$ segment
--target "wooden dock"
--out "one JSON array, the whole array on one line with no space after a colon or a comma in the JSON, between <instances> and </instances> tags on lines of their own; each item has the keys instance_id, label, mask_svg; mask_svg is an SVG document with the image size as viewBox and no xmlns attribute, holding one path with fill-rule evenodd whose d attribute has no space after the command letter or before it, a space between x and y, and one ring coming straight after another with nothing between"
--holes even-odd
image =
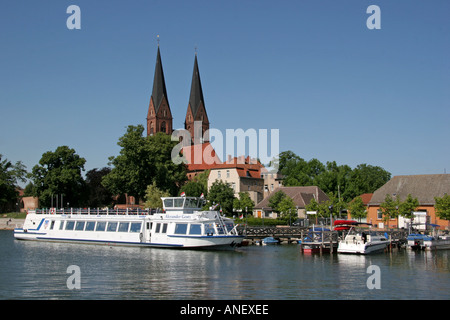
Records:
<instances>
[{"instance_id":1,"label":"wooden dock","mask_svg":"<svg viewBox=\"0 0 450 320\"><path fill-rule=\"evenodd\" d=\"M257 242L267 237L273 237L281 242L289 243L298 242L300 246L300 250L305 253L311 253L315 252L326 253L336 253L339 241L343 236L342 231L312 231L305 227L273 226L239 226L237 229L239 234L244 235L247 240ZM402 248L406 242L407 234L406 230L395 230L383 231L381 230L377 233L381 233L388 237L389 245L387 249L389 251L396 249Z\"/></svg>"}]
</instances>

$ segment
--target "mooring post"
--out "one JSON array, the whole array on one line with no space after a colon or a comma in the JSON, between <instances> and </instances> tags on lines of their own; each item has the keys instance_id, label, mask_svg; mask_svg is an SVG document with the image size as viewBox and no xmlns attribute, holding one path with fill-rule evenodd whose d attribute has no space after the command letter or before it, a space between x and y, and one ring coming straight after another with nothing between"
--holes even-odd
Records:
<instances>
[{"instance_id":1,"label":"mooring post","mask_svg":"<svg viewBox=\"0 0 450 320\"><path fill-rule=\"evenodd\" d=\"M330 252L332 255L333 251L333 233L334 232L330 231Z\"/></svg>"},{"instance_id":2,"label":"mooring post","mask_svg":"<svg viewBox=\"0 0 450 320\"><path fill-rule=\"evenodd\" d=\"M300 251L303 252L303 247L302 249L303 243L303 230L301 230L301 234L300 237L301 235L300 242Z\"/></svg>"},{"instance_id":3,"label":"mooring post","mask_svg":"<svg viewBox=\"0 0 450 320\"><path fill-rule=\"evenodd\" d=\"M321 240L320 251L321 256L323 252L324 238L324 232L322 229L321 234Z\"/></svg>"}]
</instances>

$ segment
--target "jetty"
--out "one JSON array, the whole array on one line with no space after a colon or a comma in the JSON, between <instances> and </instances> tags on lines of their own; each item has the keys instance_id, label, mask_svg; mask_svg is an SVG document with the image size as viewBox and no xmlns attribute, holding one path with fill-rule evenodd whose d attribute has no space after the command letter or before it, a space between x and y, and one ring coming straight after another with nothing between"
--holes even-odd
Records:
<instances>
[{"instance_id":1,"label":"jetty","mask_svg":"<svg viewBox=\"0 0 450 320\"><path fill-rule=\"evenodd\" d=\"M237 227L238 234L243 235L248 242L256 243L267 237L272 237L280 241L280 243L290 243L297 242L300 246L300 250L305 253L312 253L317 252L324 253L328 252L333 253L337 252L338 242L344 235L342 231L330 231L319 228L314 231L305 227L283 226L245 226L241 225ZM387 250L397 249L405 246L408 234L406 230L379 230L375 232L385 235L389 242Z\"/></svg>"}]
</instances>

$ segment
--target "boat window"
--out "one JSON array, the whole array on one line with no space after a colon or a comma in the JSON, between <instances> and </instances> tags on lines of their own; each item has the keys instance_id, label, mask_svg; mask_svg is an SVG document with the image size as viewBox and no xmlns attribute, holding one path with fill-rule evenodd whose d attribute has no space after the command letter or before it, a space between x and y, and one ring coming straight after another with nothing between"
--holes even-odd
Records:
<instances>
[{"instance_id":1,"label":"boat window","mask_svg":"<svg viewBox=\"0 0 450 320\"><path fill-rule=\"evenodd\" d=\"M63 230L64 226L64 221L60 221L60 223L59 230Z\"/></svg>"},{"instance_id":2,"label":"boat window","mask_svg":"<svg viewBox=\"0 0 450 320\"><path fill-rule=\"evenodd\" d=\"M111 232L115 232L117 228L118 223L116 222L108 222L108 224L107 231Z\"/></svg>"},{"instance_id":3,"label":"boat window","mask_svg":"<svg viewBox=\"0 0 450 320\"><path fill-rule=\"evenodd\" d=\"M194 198L187 198L186 200L185 207L190 208L198 208L198 200Z\"/></svg>"},{"instance_id":4,"label":"boat window","mask_svg":"<svg viewBox=\"0 0 450 320\"><path fill-rule=\"evenodd\" d=\"M201 235L201 224L192 224L191 223L190 228L189 234L194 235Z\"/></svg>"},{"instance_id":5,"label":"boat window","mask_svg":"<svg viewBox=\"0 0 450 320\"><path fill-rule=\"evenodd\" d=\"M53 230L55 222L54 220L51 221L50 230Z\"/></svg>"},{"instance_id":6,"label":"boat window","mask_svg":"<svg viewBox=\"0 0 450 320\"><path fill-rule=\"evenodd\" d=\"M95 227L95 221L88 221L86 224L85 232L86 231L93 231Z\"/></svg>"},{"instance_id":7,"label":"boat window","mask_svg":"<svg viewBox=\"0 0 450 320\"><path fill-rule=\"evenodd\" d=\"M159 223L157 223L155 229L155 233L159 233L160 232L160 228L161 224Z\"/></svg>"},{"instance_id":8,"label":"boat window","mask_svg":"<svg viewBox=\"0 0 450 320\"><path fill-rule=\"evenodd\" d=\"M85 225L85 221L77 221L76 223L75 230L80 231L82 231L83 230Z\"/></svg>"},{"instance_id":9,"label":"boat window","mask_svg":"<svg viewBox=\"0 0 450 320\"><path fill-rule=\"evenodd\" d=\"M187 230L187 224L185 223L177 223L175 227L175 234L186 234Z\"/></svg>"},{"instance_id":10,"label":"boat window","mask_svg":"<svg viewBox=\"0 0 450 320\"><path fill-rule=\"evenodd\" d=\"M229 232L231 232L234 228L234 223L230 221L231 222L225 222L226 231Z\"/></svg>"},{"instance_id":11,"label":"boat window","mask_svg":"<svg viewBox=\"0 0 450 320\"><path fill-rule=\"evenodd\" d=\"M216 224L216 226L218 234L224 234L224 231L222 225L218 224Z\"/></svg>"},{"instance_id":12,"label":"boat window","mask_svg":"<svg viewBox=\"0 0 450 320\"><path fill-rule=\"evenodd\" d=\"M75 221L67 221L66 224L65 230L72 230L74 229Z\"/></svg>"},{"instance_id":13,"label":"boat window","mask_svg":"<svg viewBox=\"0 0 450 320\"><path fill-rule=\"evenodd\" d=\"M167 233L167 228L168 224L166 222L165 224L164 222L163 227L161 232L163 233Z\"/></svg>"},{"instance_id":14,"label":"boat window","mask_svg":"<svg viewBox=\"0 0 450 320\"><path fill-rule=\"evenodd\" d=\"M105 231L106 227L106 222L102 221L98 221L100 222L97 222L96 231Z\"/></svg>"},{"instance_id":15,"label":"boat window","mask_svg":"<svg viewBox=\"0 0 450 320\"><path fill-rule=\"evenodd\" d=\"M119 225L118 232L128 232L129 226L129 222L120 222Z\"/></svg>"},{"instance_id":16,"label":"boat window","mask_svg":"<svg viewBox=\"0 0 450 320\"><path fill-rule=\"evenodd\" d=\"M166 208L169 207L173 207L173 199L164 199L164 205Z\"/></svg>"},{"instance_id":17,"label":"boat window","mask_svg":"<svg viewBox=\"0 0 450 320\"><path fill-rule=\"evenodd\" d=\"M174 199L174 207L180 208L183 207L184 198L178 198Z\"/></svg>"},{"instance_id":18,"label":"boat window","mask_svg":"<svg viewBox=\"0 0 450 320\"><path fill-rule=\"evenodd\" d=\"M137 233L141 231L141 222L134 222L136 223L131 223L130 232Z\"/></svg>"},{"instance_id":19,"label":"boat window","mask_svg":"<svg viewBox=\"0 0 450 320\"><path fill-rule=\"evenodd\" d=\"M205 227L205 231L204 231L206 235L213 235L215 232L214 225L211 223L207 223L203 226Z\"/></svg>"}]
</instances>

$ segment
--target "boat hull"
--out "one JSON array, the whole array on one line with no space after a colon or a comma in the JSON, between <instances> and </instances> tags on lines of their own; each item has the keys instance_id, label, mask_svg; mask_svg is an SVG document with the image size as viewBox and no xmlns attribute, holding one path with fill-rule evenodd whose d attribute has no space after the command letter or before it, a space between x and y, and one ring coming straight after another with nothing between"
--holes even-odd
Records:
<instances>
[{"instance_id":1,"label":"boat hull","mask_svg":"<svg viewBox=\"0 0 450 320\"><path fill-rule=\"evenodd\" d=\"M337 251L338 253L361 254L369 254L378 252L382 252L387 248L388 244L387 242L369 243L347 243L343 241L339 243Z\"/></svg>"},{"instance_id":2,"label":"boat hull","mask_svg":"<svg viewBox=\"0 0 450 320\"><path fill-rule=\"evenodd\" d=\"M156 248L186 248L184 249L206 248L210 249L217 248L233 248L240 245L245 237L242 236L216 236L194 237L178 237L179 239L174 241L160 242L145 242L129 240L99 239L80 238L62 237L55 237L49 236L43 233L30 232L26 232L22 229L14 229L14 236L17 240L36 241L67 243L89 244L96 245L119 246L145 247Z\"/></svg>"},{"instance_id":3,"label":"boat hull","mask_svg":"<svg viewBox=\"0 0 450 320\"><path fill-rule=\"evenodd\" d=\"M311 254L316 253L330 253L330 247L325 246L321 246L320 244L304 244L303 243L302 248L303 253Z\"/></svg>"},{"instance_id":4,"label":"boat hull","mask_svg":"<svg viewBox=\"0 0 450 320\"><path fill-rule=\"evenodd\" d=\"M423 250L427 251L438 250L445 250L450 249L450 239L434 239L432 240L408 240L407 245L409 249L414 250Z\"/></svg>"}]
</instances>

